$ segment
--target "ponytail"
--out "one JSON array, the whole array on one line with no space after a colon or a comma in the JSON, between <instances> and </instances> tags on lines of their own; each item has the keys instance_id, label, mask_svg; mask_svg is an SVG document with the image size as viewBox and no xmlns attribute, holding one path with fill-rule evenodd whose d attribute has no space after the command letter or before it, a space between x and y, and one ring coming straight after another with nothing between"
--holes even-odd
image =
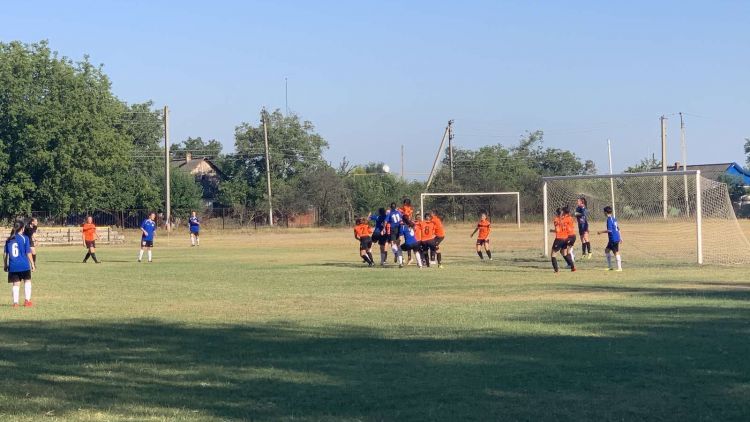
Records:
<instances>
[{"instance_id":1,"label":"ponytail","mask_svg":"<svg viewBox=\"0 0 750 422\"><path fill-rule=\"evenodd\" d=\"M6 242L12 240L20 231L24 229L25 225L23 221L22 220L18 220L14 222L12 230L9 236L6 241Z\"/></svg>"}]
</instances>

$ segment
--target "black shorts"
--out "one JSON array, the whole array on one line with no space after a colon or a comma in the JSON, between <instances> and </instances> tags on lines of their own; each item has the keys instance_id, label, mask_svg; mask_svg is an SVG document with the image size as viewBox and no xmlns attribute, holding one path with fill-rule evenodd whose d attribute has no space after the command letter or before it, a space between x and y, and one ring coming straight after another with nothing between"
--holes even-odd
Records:
<instances>
[{"instance_id":1,"label":"black shorts","mask_svg":"<svg viewBox=\"0 0 750 422\"><path fill-rule=\"evenodd\" d=\"M362 237L358 240L360 240L360 247L359 245L360 250L368 250L372 247L373 243L372 238L369 236L365 236L367 237Z\"/></svg>"},{"instance_id":2,"label":"black shorts","mask_svg":"<svg viewBox=\"0 0 750 422\"><path fill-rule=\"evenodd\" d=\"M422 246L422 249L426 251L429 250L433 251L436 249L437 245L434 238L430 240L421 242Z\"/></svg>"},{"instance_id":3,"label":"black shorts","mask_svg":"<svg viewBox=\"0 0 750 422\"><path fill-rule=\"evenodd\" d=\"M199 231L191 231L190 234L195 236L198 237L200 233Z\"/></svg>"},{"instance_id":4,"label":"black shorts","mask_svg":"<svg viewBox=\"0 0 750 422\"><path fill-rule=\"evenodd\" d=\"M153 240L148 240L142 239L141 243L142 247L153 247Z\"/></svg>"},{"instance_id":5,"label":"black shorts","mask_svg":"<svg viewBox=\"0 0 750 422\"><path fill-rule=\"evenodd\" d=\"M88 248L94 248L96 247L95 242L96 241L85 241L85 247Z\"/></svg>"},{"instance_id":6,"label":"black shorts","mask_svg":"<svg viewBox=\"0 0 750 422\"><path fill-rule=\"evenodd\" d=\"M32 276L32 274L30 270L26 270L28 271L14 272L9 272L8 275L8 283L12 283L19 282L26 280L31 280Z\"/></svg>"},{"instance_id":7,"label":"black shorts","mask_svg":"<svg viewBox=\"0 0 750 422\"><path fill-rule=\"evenodd\" d=\"M436 247L437 247L442 243L445 238L446 237L440 236L442 237L437 237L434 239Z\"/></svg>"},{"instance_id":8,"label":"black shorts","mask_svg":"<svg viewBox=\"0 0 750 422\"><path fill-rule=\"evenodd\" d=\"M555 239L553 243L552 248L553 252L557 252L568 247L568 239Z\"/></svg>"},{"instance_id":9,"label":"black shorts","mask_svg":"<svg viewBox=\"0 0 750 422\"><path fill-rule=\"evenodd\" d=\"M619 251L619 243L621 242L609 241L607 245L605 250L608 250L618 254Z\"/></svg>"},{"instance_id":10,"label":"black shorts","mask_svg":"<svg viewBox=\"0 0 750 422\"><path fill-rule=\"evenodd\" d=\"M381 246L387 244L389 239L387 235L383 234L380 234L376 232L372 235L372 238L373 242L377 242Z\"/></svg>"},{"instance_id":11,"label":"black shorts","mask_svg":"<svg viewBox=\"0 0 750 422\"><path fill-rule=\"evenodd\" d=\"M567 240L567 244L570 248L571 247L575 244L576 240L576 236L574 235L570 236L569 236Z\"/></svg>"},{"instance_id":12,"label":"black shorts","mask_svg":"<svg viewBox=\"0 0 750 422\"><path fill-rule=\"evenodd\" d=\"M477 239L476 244L478 246L488 245L490 244L490 240L489 238L487 239Z\"/></svg>"},{"instance_id":13,"label":"black shorts","mask_svg":"<svg viewBox=\"0 0 750 422\"><path fill-rule=\"evenodd\" d=\"M401 246L401 250L404 251L419 251L421 248L420 242L416 242L418 243L406 244L402 244Z\"/></svg>"},{"instance_id":14,"label":"black shorts","mask_svg":"<svg viewBox=\"0 0 750 422\"><path fill-rule=\"evenodd\" d=\"M588 223L584 223L586 224L580 224L578 225L579 229L579 233L582 238L584 235L584 233L588 233L589 231L589 227Z\"/></svg>"},{"instance_id":15,"label":"black shorts","mask_svg":"<svg viewBox=\"0 0 750 422\"><path fill-rule=\"evenodd\" d=\"M390 239L391 242L398 242L400 235L399 231L400 232L399 228L396 228L394 233L393 229L394 230L395 229L391 228Z\"/></svg>"}]
</instances>

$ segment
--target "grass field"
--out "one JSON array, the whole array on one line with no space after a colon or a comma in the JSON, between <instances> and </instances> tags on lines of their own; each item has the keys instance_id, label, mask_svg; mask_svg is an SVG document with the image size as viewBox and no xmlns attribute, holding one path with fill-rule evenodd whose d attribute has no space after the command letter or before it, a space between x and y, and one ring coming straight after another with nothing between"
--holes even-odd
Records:
<instances>
[{"instance_id":1,"label":"grass field","mask_svg":"<svg viewBox=\"0 0 750 422\"><path fill-rule=\"evenodd\" d=\"M186 236L158 236L154 263L135 263L136 244L99 248L100 265L80 264L84 248L40 248L32 309L12 309L6 301L0 308L0 420L183 421L266 420L298 421L543 420L750 420L750 284L745 267L658 266L628 260L625 244L625 273L603 272L602 254L580 264L580 272L555 275L539 255L538 231L501 228L494 233L495 261L480 263L472 250L469 227L449 228L444 269L365 268L357 259L356 245L349 230L300 230L205 234L201 248L190 248ZM603 240L594 239L595 250L599 251Z\"/></svg>"}]
</instances>

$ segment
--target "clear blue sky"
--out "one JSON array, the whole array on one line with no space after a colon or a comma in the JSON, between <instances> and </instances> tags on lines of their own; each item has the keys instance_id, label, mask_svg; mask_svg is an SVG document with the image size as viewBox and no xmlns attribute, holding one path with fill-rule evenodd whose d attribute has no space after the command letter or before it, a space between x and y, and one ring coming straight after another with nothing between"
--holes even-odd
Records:
<instances>
[{"instance_id":1,"label":"clear blue sky","mask_svg":"<svg viewBox=\"0 0 750 422\"><path fill-rule=\"evenodd\" d=\"M154 101L158 105L170 105L174 143L192 135L218 139L231 151L234 127L242 121L257 122L261 106L284 109L284 78L289 77L289 109L312 121L331 146L325 157L335 165L345 156L352 162L385 161L397 170L400 144L406 144L407 172L428 172L447 119L455 119L456 144L465 148L497 143L512 145L525 130L543 129L548 146L571 149L581 157L594 160L601 173L607 170L606 139L612 138L616 172L659 150L659 115L685 111L689 162L744 161L743 137L750 137L750 1L465 1L459 2L403 1L287 1L230 2L226 1L68 1L7 2L2 8L1 40L32 42L48 38L53 49L76 60L88 53L94 63L103 63L117 95L128 102ZM679 121L675 115L669 121L669 163L679 160Z\"/></svg>"}]
</instances>

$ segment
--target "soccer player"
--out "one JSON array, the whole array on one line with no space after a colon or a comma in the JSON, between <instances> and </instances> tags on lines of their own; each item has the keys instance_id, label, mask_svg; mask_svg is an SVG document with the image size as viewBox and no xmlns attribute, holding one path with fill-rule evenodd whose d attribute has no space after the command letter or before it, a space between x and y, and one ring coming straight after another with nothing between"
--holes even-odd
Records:
<instances>
[{"instance_id":1,"label":"soccer player","mask_svg":"<svg viewBox=\"0 0 750 422\"><path fill-rule=\"evenodd\" d=\"M402 203L402 207L398 208L398 211L401 212L404 224L406 224L413 219L413 208L411 204L411 200L408 198L403 198ZM409 265L412 261L412 251L408 249L407 254L408 258L407 265Z\"/></svg>"},{"instance_id":2,"label":"soccer player","mask_svg":"<svg viewBox=\"0 0 750 422\"><path fill-rule=\"evenodd\" d=\"M589 212L587 208L587 199L583 196L577 199L577 206L574 214L577 220L579 232L581 239L583 257L590 259L592 255L589 237Z\"/></svg>"},{"instance_id":3,"label":"soccer player","mask_svg":"<svg viewBox=\"0 0 750 422\"><path fill-rule=\"evenodd\" d=\"M570 257L572 262L575 263L575 256L573 251L573 247L576 241L575 226L575 222L573 218L570 213L570 210L568 206L564 206L562 209L562 217L567 230L568 230L568 239L566 251Z\"/></svg>"},{"instance_id":4,"label":"soccer player","mask_svg":"<svg viewBox=\"0 0 750 422\"><path fill-rule=\"evenodd\" d=\"M432 214L426 213L422 225L422 250L426 258L427 266L429 267L431 263L431 256L435 255L436 249L436 242L435 225L432 221ZM440 257L437 262L439 268L442 268L441 259Z\"/></svg>"},{"instance_id":5,"label":"soccer player","mask_svg":"<svg viewBox=\"0 0 750 422\"><path fill-rule=\"evenodd\" d=\"M372 238L373 230L368 223L366 219L358 218L356 220L356 224L354 228L354 238L359 241L360 244L359 249L360 255L364 262L368 264L371 268L374 264L371 253L370 251L373 243Z\"/></svg>"},{"instance_id":6,"label":"soccer player","mask_svg":"<svg viewBox=\"0 0 750 422\"><path fill-rule=\"evenodd\" d=\"M422 258L420 254L421 245L418 239L418 233L415 227L416 222L408 220L401 227L401 233L400 233L404 240L401 246L402 251L413 252L417 261L418 268L423 268Z\"/></svg>"},{"instance_id":7,"label":"soccer player","mask_svg":"<svg viewBox=\"0 0 750 422\"><path fill-rule=\"evenodd\" d=\"M195 211L192 211L188 222L190 231L191 246L200 246L199 234L200 236L200 227L201 223L199 218L197 216Z\"/></svg>"},{"instance_id":8,"label":"soccer player","mask_svg":"<svg viewBox=\"0 0 750 422\"><path fill-rule=\"evenodd\" d=\"M10 234L5 244L3 259L4 263L4 271L8 273L8 283L12 283L12 307L19 307L20 283L24 282L24 290L25 296L24 307L32 307L31 297L32 289L31 278L31 274L35 269L29 240L24 234L25 225L23 221L16 221Z\"/></svg>"},{"instance_id":9,"label":"soccer player","mask_svg":"<svg viewBox=\"0 0 750 422\"><path fill-rule=\"evenodd\" d=\"M36 218L32 217L27 222L24 229L24 236L26 236L29 241L30 246L34 264L36 264L35 234L37 230L38 226L38 222Z\"/></svg>"},{"instance_id":10,"label":"soccer player","mask_svg":"<svg viewBox=\"0 0 750 422\"><path fill-rule=\"evenodd\" d=\"M391 247L399 267L403 267L403 257L400 247L400 228L403 222L403 217L401 213L397 208L396 203L395 202L390 204L390 211L387 216L387 230L390 236L390 241Z\"/></svg>"},{"instance_id":11,"label":"soccer player","mask_svg":"<svg viewBox=\"0 0 750 422\"><path fill-rule=\"evenodd\" d=\"M379 265L383 266L386 264L387 256L387 250L386 246L389 241L389 237L386 231L387 214L385 208L380 208L377 215L370 215L369 219L375 223L375 225L372 237L373 241L378 243L380 248L381 264Z\"/></svg>"},{"instance_id":12,"label":"soccer player","mask_svg":"<svg viewBox=\"0 0 750 422\"><path fill-rule=\"evenodd\" d=\"M151 212L147 218L143 222L140 228L142 232L141 246L138 258L138 262L142 261L144 249L147 250L148 263L152 262L152 251L154 239L156 228L156 213Z\"/></svg>"},{"instance_id":13,"label":"soccer player","mask_svg":"<svg viewBox=\"0 0 750 422\"><path fill-rule=\"evenodd\" d=\"M596 232L599 234L608 233L608 243L605 249L605 254L609 271L613 270L611 258L611 254L615 255L617 266L617 271L622 272L622 262L619 250L619 245L621 242L621 235L619 225L616 218L613 215L613 210L611 206L606 206L603 210L607 218L606 223L606 230Z\"/></svg>"},{"instance_id":14,"label":"soccer player","mask_svg":"<svg viewBox=\"0 0 750 422\"><path fill-rule=\"evenodd\" d=\"M96 257L96 248L95 241L98 240L98 235L92 216L87 216L86 221L82 226L82 234L84 247L87 249L87 253L83 260L83 263L87 263L87 260L91 257L96 264L100 263L99 262Z\"/></svg>"},{"instance_id":15,"label":"soccer player","mask_svg":"<svg viewBox=\"0 0 750 422\"><path fill-rule=\"evenodd\" d=\"M490 249L490 236L491 226L486 214L487 213L482 213L479 221L475 229L470 236L473 238L474 234L479 233L477 238L476 245L476 251L481 260L485 260L482 253L482 246L490 261L492 260L492 255Z\"/></svg>"},{"instance_id":16,"label":"soccer player","mask_svg":"<svg viewBox=\"0 0 750 422\"><path fill-rule=\"evenodd\" d=\"M438 262L442 262L442 256L440 246L445 238L445 232L442 220L439 216L437 211L433 210L431 214L431 218L433 223L435 227L435 241L436 259ZM442 264L439 264L439 267L442 268Z\"/></svg>"},{"instance_id":17,"label":"soccer player","mask_svg":"<svg viewBox=\"0 0 750 422\"><path fill-rule=\"evenodd\" d=\"M561 208L556 209L556 216L553 221L554 228L549 231L555 233L555 239L554 239L551 251L551 262L555 273L559 273L559 268L556 255L559 251L562 254L563 258L571 269L571 271L576 271L575 265L571 258L567 252L570 228Z\"/></svg>"}]
</instances>

